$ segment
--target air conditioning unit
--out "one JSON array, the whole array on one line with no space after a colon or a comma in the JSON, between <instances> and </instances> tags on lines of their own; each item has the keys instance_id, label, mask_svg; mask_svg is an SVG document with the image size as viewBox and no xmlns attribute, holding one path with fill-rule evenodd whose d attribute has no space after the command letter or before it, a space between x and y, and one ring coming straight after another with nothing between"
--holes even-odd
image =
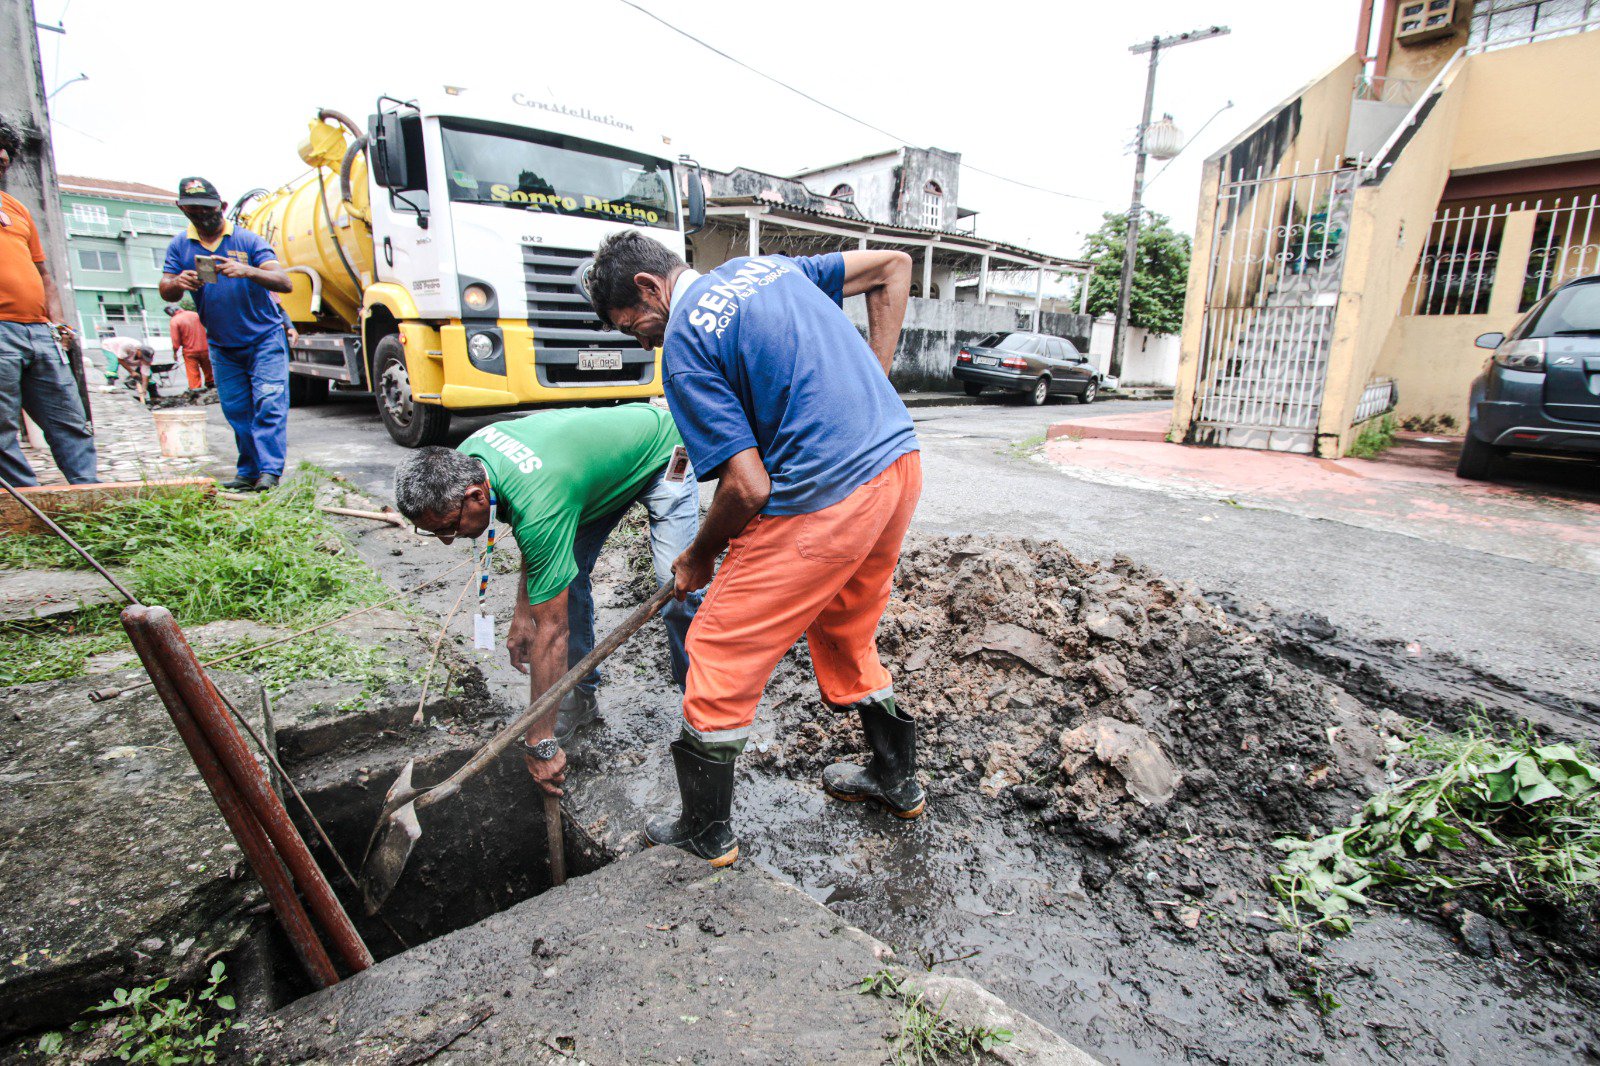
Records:
<instances>
[{"instance_id":1,"label":"air conditioning unit","mask_svg":"<svg viewBox=\"0 0 1600 1066\"><path fill-rule=\"evenodd\" d=\"M1456 0L1404 0L1400 7L1396 28L1396 41L1402 45L1416 45L1451 35L1455 31Z\"/></svg>"}]
</instances>

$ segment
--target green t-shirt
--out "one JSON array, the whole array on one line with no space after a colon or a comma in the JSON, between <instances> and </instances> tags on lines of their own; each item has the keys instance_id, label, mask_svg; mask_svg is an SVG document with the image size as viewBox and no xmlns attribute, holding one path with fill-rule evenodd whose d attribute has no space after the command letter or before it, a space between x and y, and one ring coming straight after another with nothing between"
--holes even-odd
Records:
<instances>
[{"instance_id":1,"label":"green t-shirt","mask_svg":"<svg viewBox=\"0 0 1600 1066\"><path fill-rule=\"evenodd\" d=\"M542 603L559 594L579 574L573 553L576 528L625 506L664 467L681 438L668 411L640 402L609 408L573 408L547 411L485 427L465 440L458 450L484 462L499 503L501 517L510 524L524 560L530 604Z\"/></svg>"}]
</instances>

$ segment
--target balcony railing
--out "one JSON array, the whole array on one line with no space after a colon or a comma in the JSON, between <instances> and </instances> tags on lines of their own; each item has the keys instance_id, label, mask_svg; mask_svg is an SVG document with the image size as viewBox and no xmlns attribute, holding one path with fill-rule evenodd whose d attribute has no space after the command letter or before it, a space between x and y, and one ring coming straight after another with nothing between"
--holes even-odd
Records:
<instances>
[{"instance_id":1,"label":"balcony railing","mask_svg":"<svg viewBox=\"0 0 1600 1066\"><path fill-rule=\"evenodd\" d=\"M171 236L185 231L188 222L183 217L155 212L131 210L121 218L91 219L66 213L64 217L69 235L108 238L118 238L126 235L153 234Z\"/></svg>"},{"instance_id":2,"label":"balcony railing","mask_svg":"<svg viewBox=\"0 0 1600 1066\"><path fill-rule=\"evenodd\" d=\"M1387 104L1413 105L1416 101L1422 84L1414 79L1374 76L1363 73L1357 75L1353 89L1353 99Z\"/></svg>"}]
</instances>

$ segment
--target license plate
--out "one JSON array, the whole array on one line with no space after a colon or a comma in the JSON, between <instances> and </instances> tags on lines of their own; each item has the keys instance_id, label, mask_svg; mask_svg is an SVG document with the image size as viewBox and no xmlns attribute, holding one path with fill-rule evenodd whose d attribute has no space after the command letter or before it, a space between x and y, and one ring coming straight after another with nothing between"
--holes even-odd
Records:
<instances>
[{"instance_id":1,"label":"license plate","mask_svg":"<svg viewBox=\"0 0 1600 1066\"><path fill-rule=\"evenodd\" d=\"M621 370L623 365L621 351L585 351L578 354L578 367L579 371L588 370Z\"/></svg>"},{"instance_id":2,"label":"license plate","mask_svg":"<svg viewBox=\"0 0 1600 1066\"><path fill-rule=\"evenodd\" d=\"M985 366L995 366L999 365L999 361L997 357L975 356L974 359L975 364Z\"/></svg>"}]
</instances>

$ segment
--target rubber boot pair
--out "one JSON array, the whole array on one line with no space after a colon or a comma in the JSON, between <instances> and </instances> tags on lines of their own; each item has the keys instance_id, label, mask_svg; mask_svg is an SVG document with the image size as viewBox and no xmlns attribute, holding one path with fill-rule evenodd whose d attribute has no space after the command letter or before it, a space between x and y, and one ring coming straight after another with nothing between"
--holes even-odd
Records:
<instances>
[{"instance_id":1,"label":"rubber boot pair","mask_svg":"<svg viewBox=\"0 0 1600 1066\"><path fill-rule=\"evenodd\" d=\"M657 819L646 825L647 844L680 847L706 860L714 867L725 867L738 860L739 846L730 824L734 782L735 760L743 742L732 745L702 745L686 735L671 744L681 800L681 814L675 819Z\"/></svg>"},{"instance_id":2,"label":"rubber boot pair","mask_svg":"<svg viewBox=\"0 0 1600 1066\"><path fill-rule=\"evenodd\" d=\"M823 772L823 787L828 794L844 802L874 801L898 818L914 819L924 811L926 794L917 777L915 744L916 730L914 722L899 712L891 695L885 698L854 704L873 755L865 768L848 762L829 765Z\"/></svg>"}]
</instances>

